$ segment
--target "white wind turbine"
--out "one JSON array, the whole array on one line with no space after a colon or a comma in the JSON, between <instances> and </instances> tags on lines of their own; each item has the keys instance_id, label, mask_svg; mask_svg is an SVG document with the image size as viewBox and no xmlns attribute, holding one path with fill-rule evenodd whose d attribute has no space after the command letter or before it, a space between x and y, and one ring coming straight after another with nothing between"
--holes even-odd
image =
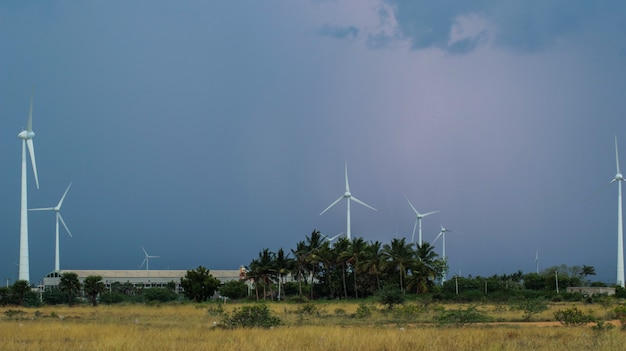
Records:
<instances>
[{"instance_id":1,"label":"white wind turbine","mask_svg":"<svg viewBox=\"0 0 626 351\"><path fill-rule=\"evenodd\" d=\"M34 92L34 86L30 100L29 113L26 128L17 135L22 141L21 177L21 200L20 223L20 243L19 272L18 279L30 282L29 265L28 215L27 192L27 181L26 148L28 148L36 185L38 189L39 187L37 171L35 159L33 139L35 135L32 129L33 97Z\"/></svg>"},{"instance_id":2,"label":"white wind turbine","mask_svg":"<svg viewBox=\"0 0 626 351\"><path fill-rule=\"evenodd\" d=\"M329 243L331 246L332 248L332 242L337 239L337 238L343 234L343 232L340 233L332 237L329 237L323 234L321 234Z\"/></svg>"},{"instance_id":3,"label":"white wind turbine","mask_svg":"<svg viewBox=\"0 0 626 351\"><path fill-rule=\"evenodd\" d=\"M72 184L70 183L61 198L56 207L52 207L44 208L34 208L29 211L54 211L56 216L56 226L55 249L55 271L60 271L59 244L59 221L61 223L71 238L72 235L61 215L60 210L64 200Z\"/></svg>"},{"instance_id":4,"label":"white wind turbine","mask_svg":"<svg viewBox=\"0 0 626 351\"><path fill-rule=\"evenodd\" d=\"M350 192L348 178L347 165L347 161L345 164L345 186L346 188L345 193L336 200L323 211L319 214L322 215L331 208L343 199L345 198L347 203L347 225L346 236L348 240L351 240L351 232L350 209L350 204L352 200L358 203L375 211L377 211L376 209L353 196Z\"/></svg>"},{"instance_id":5,"label":"white wind turbine","mask_svg":"<svg viewBox=\"0 0 626 351\"><path fill-rule=\"evenodd\" d=\"M446 228L442 225L441 224L441 229L437 237L433 240L433 244L440 238L438 237L442 237L442 257L444 261L447 261L446 252L446 243L445 238L446 238L445 234L448 232L452 232L452 230ZM445 274L442 278L442 284L444 283L446 279Z\"/></svg>"},{"instance_id":6,"label":"white wind turbine","mask_svg":"<svg viewBox=\"0 0 626 351\"><path fill-rule=\"evenodd\" d=\"M618 232L617 255L617 285L624 287L625 280L624 279L624 262L623 239L622 205L622 197L621 184L624 180L624 178L620 171L619 164L618 149L617 142L617 138L615 135L615 141L616 163L617 172L613 179L608 183L610 184L616 182L618 183Z\"/></svg>"},{"instance_id":7,"label":"white wind turbine","mask_svg":"<svg viewBox=\"0 0 626 351\"><path fill-rule=\"evenodd\" d=\"M429 215L439 212L438 210L422 214L422 213L418 212L409 200L409 199L405 197L410 206L414 212L416 217L416 222L415 222L412 236L412 240L411 243L414 243L414 239L416 228L417 227L419 228L418 241L419 246L422 246L422 227L421 222L422 218L423 218Z\"/></svg>"},{"instance_id":8,"label":"white wind turbine","mask_svg":"<svg viewBox=\"0 0 626 351\"><path fill-rule=\"evenodd\" d=\"M140 268L143 267L144 263L146 266L146 270L149 270L149 259L152 258L158 258L161 256L157 256L149 255L143 246L141 246L142 249L145 255L145 257L140 267Z\"/></svg>"}]
</instances>

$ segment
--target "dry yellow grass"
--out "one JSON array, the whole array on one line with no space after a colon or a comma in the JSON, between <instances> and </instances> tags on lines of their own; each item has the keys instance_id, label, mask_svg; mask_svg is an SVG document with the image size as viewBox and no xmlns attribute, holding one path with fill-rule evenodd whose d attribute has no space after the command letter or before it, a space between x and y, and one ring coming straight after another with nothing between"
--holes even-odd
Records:
<instances>
[{"instance_id":1,"label":"dry yellow grass","mask_svg":"<svg viewBox=\"0 0 626 351\"><path fill-rule=\"evenodd\" d=\"M420 323L379 323L377 315L353 325L353 319L336 315L337 308L353 314L358 305L353 303L329 303L317 305L324 316L302 323L293 312L299 306L288 304L271 304L271 309L283 320L284 325L271 329L250 329L226 330L214 327L213 322L219 322L219 317L207 315L207 305L124 306L72 307L45 307L37 309L21 309L26 315L13 318L0 314L0 350L47 350L51 351L70 350L178 350L263 351L276 350L350 350L368 351L379 350L503 350L507 351L536 350L619 350L626 342L626 333L617 329L596 334L590 327L539 326L532 324L476 325L460 328L442 327ZM491 306L480 306L494 316L498 313L514 313ZM224 309L229 310L242 305L227 304ZM571 305L562 305L555 308L566 308Z\"/></svg>"}]
</instances>

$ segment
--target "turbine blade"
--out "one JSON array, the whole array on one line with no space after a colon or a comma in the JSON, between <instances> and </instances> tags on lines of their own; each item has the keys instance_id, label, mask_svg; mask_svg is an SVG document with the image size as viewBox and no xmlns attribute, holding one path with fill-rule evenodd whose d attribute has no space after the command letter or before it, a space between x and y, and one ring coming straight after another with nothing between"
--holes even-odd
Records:
<instances>
[{"instance_id":1,"label":"turbine blade","mask_svg":"<svg viewBox=\"0 0 626 351\"><path fill-rule=\"evenodd\" d=\"M443 235L444 231L441 231L433 241L433 244Z\"/></svg>"},{"instance_id":2,"label":"turbine blade","mask_svg":"<svg viewBox=\"0 0 626 351\"><path fill-rule=\"evenodd\" d=\"M335 205L340 201L343 199L343 195L342 195L324 210L320 213L320 216L324 214L327 211Z\"/></svg>"},{"instance_id":3,"label":"turbine blade","mask_svg":"<svg viewBox=\"0 0 626 351\"><path fill-rule=\"evenodd\" d=\"M147 257L145 258L144 259L141 264L139 268L142 268L148 259Z\"/></svg>"},{"instance_id":4,"label":"turbine blade","mask_svg":"<svg viewBox=\"0 0 626 351\"><path fill-rule=\"evenodd\" d=\"M346 192L350 193L348 178L347 161L346 159L345 166L345 186Z\"/></svg>"},{"instance_id":5,"label":"turbine blade","mask_svg":"<svg viewBox=\"0 0 626 351\"><path fill-rule=\"evenodd\" d=\"M67 188L60 200L57 206L58 209L60 209L64 200L64 199L68 192L72 184L73 183L70 183Z\"/></svg>"},{"instance_id":6,"label":"turbine blade","mask_svg":"<svg viewBox=\"0 0 626 351\"><path fill-rule=\"evenodd\" d=\"M70 236L71 237L73 237L69 229L63 219L60 213L61 212L57 212L57 215L60 221L67 232Z\"/></svg>"},{"instance_id":7,"label":"turbine blade","mask_svg":"<svg viewBox=\"0 0 626 351\"><path fill-rule=\"evenodd\" d=\"M32 87L30 103L29 108L29 114L27 122L26 129L28 132L32 132L32 119L33 109L34 89L34 84Z\"/></svg>"},{"instance_id":8,"label":"turbine blade","mask_svg":"<svg viewBox=\"0 0 626 351\"><path fill-rule=\"evenodd\" d=\"M419 214L419 213L412 204L406 196L405 197L405 198L414 212L415 212L416 216L420 215Z\"/></svg>"},{"instance_id":9,"label":"turbine blade","mask_svg":"<svg viewBox=\"0 0 626 351\"><path fill-rule=\"evenodd\" d=\"M619 162L618 151L617 137L615 135L615 144L616 158L616 162L617 174L621 173L620 172Z\"/></svg>"},{"instance_id":10,"label":"turbine blade","mask_svg":"<svg viewBox=\"0 0 626 351\"><path fill-rule=\"evenodd\" d=\"M142 245L141 247L146 257L150 257L149 256L144 247Z\"/></svg>"},{"instance_id":11,"label":"turbine blade","mask_svg":"<svg viewBox=\"0 0 626 351\"><path fill-rule=\"evenodd\" d=\"M37 188L38 189L39 189L38 176L36 164L35 160L34 145L32 139L27 139L26 141L30 155L35 180Z\"/></svg>"},{"instance_id":12,"label":"turbine blade","mask_svg":"<svg viewBox=\"0 0 626 351\"><path fill-rule=\"evenodd\" d=\"M358 199L353 196L351 196L350 199L358 203L375 211L378 211L375 208L365 203Z\"/></svg>"},{"instance_id":13,"label":"turbine blade","mask_svg":"<svg viewBox=\"0 0 626 351\"><path fill-rule=\"evenodd\" d=\"M29 211L53 211L56 209L52 207L47 207L49 208L37 208L29 209Z\"/></svg>"},{"instance_id":14,"label":"turbine blade","mask_svg":"<svg viewBox=\"0 0 626 351\"><path fill-rule=\"evenodd\" d=\"M414 239L416 228L417 228L418 220L416 219L413 230L412 239L412 241L410 242L414 243Z\"/></svg>"},{"instance_id":15,"label":"turbine blade","mask_svg":"<svg viewBox=\"0 0 626 351\"><path fill-rule=\"evenodd\" d=\"M426 216L440 212L439 210L435 210L437 211L432 211L421 215L422 217L426 217Z\"/></svg>"}]
</instances>

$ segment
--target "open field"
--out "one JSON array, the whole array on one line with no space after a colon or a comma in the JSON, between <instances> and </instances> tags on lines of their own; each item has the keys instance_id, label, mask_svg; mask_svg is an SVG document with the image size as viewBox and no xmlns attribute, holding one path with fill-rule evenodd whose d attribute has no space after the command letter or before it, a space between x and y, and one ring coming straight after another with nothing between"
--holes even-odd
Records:
<instances>
[{"instance_id":1,"label":"open field","mask_svg":"<svg viewBox=\"0 0 626 351\"><path fill-rule=\"evenodd\" d=\"M131 305L87 307L50 306L35 309L17 308L0 308L0 350L223 350L357 350L361 351L378 350L579 350L621 350L626 342L626 333L617 328L600 332L594 331L591 326L567 327L554 323L553 311L572 306L568 304L553 305L532 320L545 322L519 323L521 312L496 305L483 305L476 307L491 317L492 323L477 323L461 327L443 326L432 322L435 315L444 308L461 308L461 305L438 306L422 310L404 306L396 312L383 312L381 306L372 305L373 311L367 318L355 318L359 303L315 303L315 312L304 315L298 312L302 305L282 303L274 303L269 305L274 314L282 320L283 325L270 329L223 329L218 326L221 318L215 311L219 308L216 304L195 305L191 304L153 306ZM593 308L598 318L609 312L598 305L579 307L583 309ZM227 304L222 306L226 312L244 305L238 304ZM413 312L403 314L402 309Z\"/></svg>"}]
</instances>

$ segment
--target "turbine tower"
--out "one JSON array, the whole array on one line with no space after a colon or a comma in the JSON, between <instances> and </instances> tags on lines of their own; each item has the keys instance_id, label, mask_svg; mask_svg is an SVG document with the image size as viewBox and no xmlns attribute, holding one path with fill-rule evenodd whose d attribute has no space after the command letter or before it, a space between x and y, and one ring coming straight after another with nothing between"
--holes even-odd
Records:
<instances>
[{"instance_id":1,"label":"turbine tower","mask_svg":"<svg viewBox=\"0 0 626 351\"><path fill-rule=\"evenodd\" d=\"M37 171L35 159L33 139L35 135L32 129L32 120L33 106L34 86L31 95L28 118L25 130L21 131L18 136L22 141L21 176L21 200L20 223L20 243L19 272L18 279L30 282L29 265L28 229L28 216L27 193L27 175L26 148L29 151L34 177L37 188L39 187Z\"/></svg>"},{"instance_id":2,"label":"turbine tower","mask_svg":"<svg viewBox=\"0 0 626 351\"><path fill-rule=\"evenodd\" d=\"M537 247L535 260L536 268L536 273L539 274L539 256L538 249Z\"/></svg>"},{"instance_id":3,"label":"turbine tower","mask_svg":"<svg viewBox=\"0 0 626 351\"><path fill-rule=\"evenodd\" d=\"M351 240L351 232L350 209L350 204L352 200L358 203L375 211L377 211L376 209L353 196L350 192L348 179L347 164L346 160L345 167L345 193L336 200L323 211L319 214L322 215L331 208L339 202L344 198L347 200L347 225L346 236L348 240Z\"/></svg>"},{"instance_id":4,"label":"turbine tower","mask_svg":"<svg viewBox=\"0 0 626 351\"><path fill-rule=\"evenodd\" d=\"M622 197L621 184L624 180L624 178L620 171L619 164L617 138L615 135L615 141L616 163L617 172L613 179L609 184L616 182L618 183L618 232L617 255L617 277L616 282L618 286L624 287L624 262L623 239L622 205Z\"/></svg>"},{"instance_id":5,"label":"turbine tower","mask_svg":"<svg viewBox=\"0 0 626 351\"><path fill-rule=\"evenodd\" d=\"M60 271L59 244L59 221L61 223L71 238L72 235L61 215L60 210L63 203L64 199L68 192L72 184L70 183L61 198L56 207L52 207L42 208L34 208L29 211L54 211L56 218L56 226L55 249L55 271Z\"/></svg>"},{"instance_id":6,"label":"turbine tower","mask_svg":"<svg viewBox=\"0 0 626 351\"><path fill-rule=\"evenodd\" d=\"M142 249L145 255L145 257L140 267L140 268L143 267L144 263L146 266L146 270L149 270L149 259L152 258L159 258L159 256L155 256L149 255L143 246L141 246Z\"/></svg>"},{"instance_id":7,"label":"turbine tower","mask_svg":"<svg viewBox=\"0 0 626 351\"><path fill-rule=\"evenodd\" d=\"M423 245L422 244L422 227L421 222L422 218L423 218L429 215L439 212L438 210L422 214L418 212L409 200L405 197L410 206L414 212L416 217L416 222L415 222L412 236L412 240L411 243L414 243L414 239L416 228L417 227L419 228L418 241L419 246Z\"/></svg>"},{"instance_id":8,"label":"turbine tower","mask_svg":"<svg viewBox=\"0 0 626 351\"><path fill-rule=\"evenodd\" d=\"M445 263L446 261L447 263L446 250L445 252L446 247L445 242L446 244L445 238L445 234L448 232L452 232L452 230L446 228L442 225L441 224L441 229L437 237L434 239L433 243L437 241L441 236L442 238L442 257ZM442 278L442 284L446 281L445 272Z\"/></svg>"}]
</instances>

